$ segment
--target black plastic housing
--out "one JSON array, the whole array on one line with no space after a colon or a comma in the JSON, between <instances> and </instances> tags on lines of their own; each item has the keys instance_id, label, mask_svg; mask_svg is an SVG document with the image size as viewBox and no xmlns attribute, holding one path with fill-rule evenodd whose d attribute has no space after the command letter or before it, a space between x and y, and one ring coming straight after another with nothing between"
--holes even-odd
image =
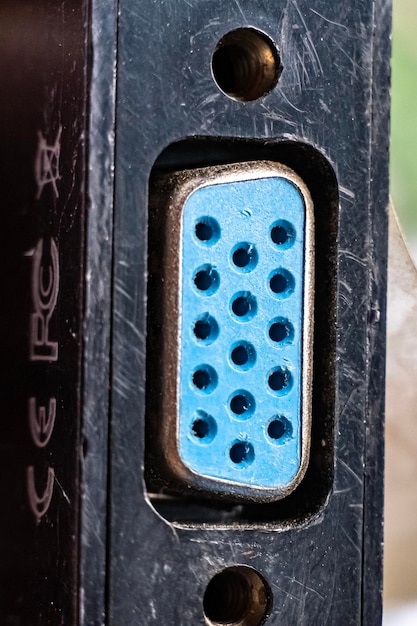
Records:
<instances>
[{"instance_id":1,"label":"black plastic housing","mask_svg":"<svg viewBox=\"0 0 417 626\"><path fill-rule=\"evenodd\" d=\"M259 590L258 624L373 626L381 621L385 325L391 0L240 0L234 3L223 0L25 0L3 0L0 7L0 103L2 206L0 261L0 335L2 430L0 441L0 485L3 507L0 523L0 622L6 626L152 626L205 625L228 620L228 594L216 596L220 587ZM148 208L150 180L158 172L252 160L272 160L293 168L307 184L316 206L316 302L312 453L305 479L291 496L277 503L244 505L164 493L145 471L147 362L152 363L152 351L147 352ZM230 32L238 30L231 42L245 41L245 27L272 46L274 63L257 99L257 80L246 91L211 63ZM50 278L54 287L40 305L39 275L46 288Z\"/></svg>"},{"instance_id":2,"label":"black plastic housing","mask_svg":"<svg viewBox=\"0 0 417 626\"><path fill-rule=\"evenodd\" d=\"M381 576L384 359L388 161L389 56L390 4L385 1L355 3L304 0L296 3L245 0L230 4L220 0L158 3L144 15L131 0L120 2L115 211L111 517L110 620L134 623L146 621L170 624L206 624L202 601L208 582L222 569L240 564L254 567L270 585L273 595L269 624L376 624L381 617ZM323 312L314 335L320 359L315 365L316 453L307 479L291 497L277 504L236 507L193 499L155 496L144 480L146 380L146 318L148 207L149 183L153 168L174 170L213 163L241 161L256 158L276 159L299 172L316 198L321 198L324 214L318 237L321 270L317 300ZM210 63L215 49L227 33L243 27L256 28L276 44L283 67L277 87L263 97L245 102L226 96L214 82Z\"/></svg>"}]
</instances>

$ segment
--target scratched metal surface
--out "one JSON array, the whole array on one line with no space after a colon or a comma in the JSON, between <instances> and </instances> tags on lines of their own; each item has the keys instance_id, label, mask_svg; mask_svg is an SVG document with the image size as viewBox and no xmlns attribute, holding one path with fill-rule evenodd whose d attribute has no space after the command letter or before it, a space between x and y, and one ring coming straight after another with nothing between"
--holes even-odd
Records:
<instances>
[{"instance_id":1,"label":"scratched metal surface","mask_svg":"<svg viewBox=\"0 0 417 626\"><path fill-rule=\"evenodd\" d=\"M338 624L378 624L381 610L382 428L387 177L388 109L389 1L308 1L224 0L151 1L120 0L119 35L115 230L112 405L111 524L108 621L110 625L163 624L169 626L203 624L202 599L207 582L221 568L239 563L255 566L272 586L274 604L267 624L333 625ZM197 135L300 140L317 147L333 166L339 183L340 203L338 248L337 338L334 425L334 475L332 489L319 514L304 524L281 525L279 517L270 524L228 528L181 527L157 514L146 496L143 474L144 444L146 222L149 171L159 154L172 142ZM262 100L244 104L231 101L219 92L210 75L210 56L222 34L241 26L253 26L269 34L280 46L284 69L278 88Z\"/></svg>"}]
</instances>

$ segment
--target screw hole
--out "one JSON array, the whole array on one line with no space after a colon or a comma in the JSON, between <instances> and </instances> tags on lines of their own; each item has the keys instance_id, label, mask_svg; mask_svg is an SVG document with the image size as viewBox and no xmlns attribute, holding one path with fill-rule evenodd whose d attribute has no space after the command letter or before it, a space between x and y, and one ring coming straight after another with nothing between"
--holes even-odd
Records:
<instances>
[{"instance_id":1,"label":"screw hole","mask_svg":"<svg viewBox=\"0 0 417 626\"><path fill-rule=\"evenodd\" d=\"M282 69L279 55L276 47L270 38L263 33L251 28L240 28L226 34L219 42L212 57L212 71L215 82L221 91L234 100L243 101L251 101L263 97L276 86Z\"/></svg>"},{"instance_id":2,"label":"screw hole","mask_svg":"<svg viewBox=\"0 0 417 626\"><path fill-rule=\"evenodd\" d=\"M263 624L270 610L272 595L269 587L261 575L255 569L242 565L226 568L218 573L209 581L204 595L203 604L205 618L209 626L220 626L226 624L237 626L259 626Z\"/></svg>"}]
</instances>

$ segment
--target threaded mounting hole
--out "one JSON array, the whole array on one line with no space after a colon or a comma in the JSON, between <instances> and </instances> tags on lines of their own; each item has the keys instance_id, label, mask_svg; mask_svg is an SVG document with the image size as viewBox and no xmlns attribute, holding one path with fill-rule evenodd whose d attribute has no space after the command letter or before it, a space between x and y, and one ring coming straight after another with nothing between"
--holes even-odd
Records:
<instances>
[{"instance_id":1,"label":"threaded mounting hole","mask_svg":"<svg viewBox=\"0 0 417 626\"><path fill-rule=\"evenodd\" d=\"M235 626L259 626L264 623L271 607L272 594L270 589L263 577L255 569L242 565L225 568L214 576L207 585L203 600L204 617L209 626L221 626L227 624Z\"/></svg>"},{"instance_id":2,"label":"threaded mounting hole","mask_svg":"<svg viewBox=\"0 0 417 626\"><path fill-rule=\"evenodd\" d=\"M273 41L263 33L251 28L240 28L226 34L219 42L212 57L212 72L214 80L221 91L234 100L247 102L263 97L276 86L282 69L279 53Z\"/></svg>"}]
</instances>

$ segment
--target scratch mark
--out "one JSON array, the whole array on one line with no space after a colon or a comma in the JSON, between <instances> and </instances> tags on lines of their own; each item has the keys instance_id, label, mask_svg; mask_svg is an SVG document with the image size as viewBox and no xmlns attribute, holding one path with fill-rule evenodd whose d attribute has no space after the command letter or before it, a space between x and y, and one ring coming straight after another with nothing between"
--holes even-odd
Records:
<instances>
[{"instance_id":1,"label":"scratch mark","mask_svg":"<svg viewBox=\"0 0 417 626\"><path fill-rule=\"evenodd\" d=\"M349 542L360 555L362 555L361 549L351 536L350 537L343 526L340 526L340 529Z\"/></svg>"},{"instance_id":2,"label":"scratch mark","mask_svg":"<svg viewBox=\"0 0 417 626\"><path fill-rule=\"evenodd\" d=\"M323 600L325 599L323 595L322 595L315 589L311 587L310 587L304 583L301 582L293 577L289 579L291 580L291 582L295 583L302 587L304 589L306 589L316 595Z\"/></svg>"},{"instance_id":3,"label":"scratch mark","mask_svg":"<svg viewBox=\"0 0 417 626\"><path fill-rule=\"evenodd\" d=\"M346 57L351 64L352 66L352 76L356 78L356 74L355 70L356 70L360 73L361 72L361 68L359 64L355 61L353 57L349 56L349 55L345 49L343 48L339 42L335 41L334 44L337 49Z\"/></svg>"},{"instance_id":4,"label":"scratch mark","mask_svg":"<svg viewBox=\"0 0 417 626\"><path fill-rule=\"evenodd\" d=\"M63 487L56 476L56 474L54 474L54 479L60 489L65 500L66 500L68 504L71 504L70 500L67 494L63 488Z\"/></svg>"},{"instance_id":5,"label":"scratch mark","mask_svg":"<svg viewBox=\"0 0 417 626\"><path fill-rule=\"evenodd\" d=\"M340 185L339 184L340 193L353 200L357 199L356 198L356 196L354 192L347 188Z\"/></svg>"},{"instance_id":6,"label":"scratch mark","mask_svg":"<svg viewBox=\"0 0 417 626\"><path fill-rule=\"evenodd\" d=\"M343 466L350 475L354 477L359 484L362 485L362 481L361 477L357 475L354 471L345 461L341 460L340 461L341 465Z\"/></svg>"},{"instance_id":7,"label":"scratch mark","mask_svg":"<svg viewBox=\"0 0 417 626\"><path fill-rule=\"evenodd\" d=\"M192 538L191 537L189 541L193 543L198 543L198 544L202 543L215 546L219 546L223 547L224 545L224 541L222 540L211 540L207 541L204 539L197 538L197 539Z\"/></svg>"},{"instance_id":8,"label":"scratch mark","mask_svg":"<svg viewBox=\"0 0 417 626\"><path fill-rule=\"evenodd\" d=\"M240 5L239 0L234 0L235 4L236 4L237 8L245 22L246 24L246 17Z\"/></svg>"},{"instance_id":9,"label":"scratch mark","mask_svg":"<svg viewBox=\"0 0 417 626\"><path fill-rule=\"evenodd\" d=\"M201 100L200 105L204 107L205 106L212 103L219 99L220 95L220 93L216 93L218 92L215 93L208 96L202 101Z\"/></svg>"},{"instance_id":10,"label":"scratch mark","mask_svg":"<svg viewBox=\"0 0 417 626\"><path fill-rule=\"evenodd\" d=\"M280 94L290 107L297 111L298 112L303 114L307 112L298 108L289 101L289 100L282 89L279 89Z\"/></svg>"},{"instance_id":11,"label":"scratch mark","mask_svg":"<svg viewBox=\"0 0 417 626\"><path fill-rule=\"evenodd\" d=\"M333 492L333 494L334 496L343 494L348 493L351 491L352 487L347 487L349 488L341 489L335 489Z\"/></svg>"},{"instance_id":12,"label":"scratch mark","mask_svg":"<svg viewBox=\"0 0 417 626\"><path fill-rule=\"evenodd\" d=\"M319 99L319 102L321 107L324 112L329 113L331 112L330 109L324 101L325 100Z\"/></svg>"},{"instance_id":13,"label":"scratch mark","mask_svg":"<svg viewBox=\"0 0 417 626\"><path fill-rule=\"evenodd\" d=\"M119 378L116 377L115 382L114 390L119 396L125 400L129 399L128 398L128 396L124 391L123 386L120 382Z\"/></svg>"},{"instance_id":14,"label":"scratch mark","mask_svg":"<svg viewBox=\"0 0 417 626\"><path fill-rule=\"evenodd\" d=\"M133 299L132 295L125 290L120 284L116 284L115 286L116 292L120 293L123 296L128 300L131 301L133 301Z\"/></svg>"},{"instance_id":15,"label":"scratch mark","mask_svg":"<svg viewBox=\"0 0 417 626\"><path fill-rule=\"evenodd\" d=\"M364 267L368 266L367 265L367 260L362 258L348 250L340 250L339 252L339 256L355 262Z\"/></svg>"},{"instance_id":16,"label":"scratch mark","mask_svg":"<svg viewBox=\"0 0 417 626\"><path fill-rule=\"evenodd\" d=\"M120 386L122 388L129 391L132 387L132 383L124 376L118 376L116 379L117 382Z\"/></svg>"},{"instance_id":17,"label":"scratch mark","mask_svg":"<svg viewBox=\"0 0 417 626\"><path fill-rule=\"evenodd\" d=\"M289 126L296 127L297 127L297 123L274 111L269 109L265 104L261 104L261 106L264 110L266 114L265 113L265 117L267 117L272 121L278 121L283 123Z\"/></svg>"},{"instance_id":18,"label":"scratch mark","mask_svg":"<svg viewBox=\"0 0 417 626\"><path fill-rule=\"evenodd\" d=\"M116 316L126 324L126 325L133 333L137 338L142 339L143 337L142 332L136 327L134 323L126 318L120 311L116 311Z\"/></svg>"},{"instance_id":19,"label":"scratch mark","mask_svg":"<svg viewBox=\"0 0 417 626\"><path fill-rule=\"evenodd\" d=\"M352 287L346 281L342 281L341 279L340 284L342 288L343 286L343 288L348 294L352 294Z\"/></svg>"},{"instance_id":20,"label":"scratch mark","mask_svg":"<svg viewBox=\"0 0 417 626\"><path fill-rule=\"evenodd\" d=\"M194 46L195 39L197 38L208 29L210 29L214 26L216 26L220 24L220 19L221 18L217 17L212 19L207 23L198 31L194 33L195 34L190 37L190 45L192 49Z\"/></svg>"},{"instance_id":21,"label":"scratch mark","mask_svg":"<svg viewBox=\"0 0 417 626\"><path fill-rule=\"evenodd\" d=\"M321 73L323 73L323 69L315 46L309 30L300 10L296 1L297 0L293 0L293 5L302 23L305 30L306 37L308 45L306 45L307 49L312 54L312 60L315 59L318 67Z\"/></svg>"},{"instance_id":22,"label":"scratch mark","mask_svg":"<svg viewBox=\"0 0 417 626\"><path fill-rule=\"evenodd\" d=\"M350 401L353 394L356 390L356 388L352 389L344 404L339 413L339 419L342 417Z\"/></svg>"},{"instance_id":23,"label":"scratch mark","mask_svg":"<svg viewBox=\"0 0 417 626\"><path fill-rule=\"evenodd\" d=\"M271 581L271 586L278 590L280 592L284 594L292 599L298 601L296 602L300 602L300 599L293 595L289 592L283 589L276 584Z\"/></svg>"},{"instance_id":24,"label":"scratch mark","mask_svg":"<svg viewBox=\"0 0 417 626\"><path fill-rule=\"evenodd\" d=\"M296 53L298 62L297 64L295 64L294 68L296 72L296 77L295 75L297 85L299 89L302 89L302 75L304 76L307 83L311 82L310 81L309 74L303 59L304 55L305 54L301 55L296 49ZM298 64L301 66L301 72L299 71L298 70Z\"/></svg>"},{"instance_id":25,"label":"scratch mark","mask_svg":"<svg viewBox=\"0 0 417 626\"><path fill-rule=\"evenodd\" d=\"M325 21L338 27L342 28L347 32L349 32L347 27L344 24L333 21L328 18L327 18L314 9L310 8L311 13L312 12Z\"/></svg>"}]
</instances>

